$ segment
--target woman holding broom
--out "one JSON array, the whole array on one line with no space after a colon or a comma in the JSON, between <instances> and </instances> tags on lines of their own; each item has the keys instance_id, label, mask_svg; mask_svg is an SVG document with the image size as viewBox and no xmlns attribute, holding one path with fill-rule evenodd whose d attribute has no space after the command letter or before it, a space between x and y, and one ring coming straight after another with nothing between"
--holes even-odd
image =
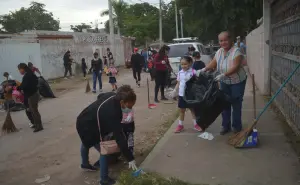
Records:
<instances>
[{"instance_id":1,"label":"woman holding broom","mask_svg":"<svg viewBox=\"0 0 300 185\"><path fill-rule=\"evenodd\" d=\"M220 133L222 136L231 131L232 126L235 133L242 131L242 122L241 118L242 114L242 104L245 88L247 77L247 75L242 65L243 55L238 47L234 46L233 42L233 38L228 30L220 33L218 37L221 48L217 51L214 58L206 67L200 71L203 72L216 69L220 74L214 79L220 81L220 87L222 91L230 96L231 101L231 105L223 110L222 115L222 129ZM232 121L231 118L231 108L232 110Z\"/></svg>"},{"instance_id":2,"label":"woman holding broom","mask_svg":"<svg viewBox=\"0 0 300 185\"><path fill-rule=\"evenodd\" d=\"M38 90L38 79L37 77L28 66L24 63L20 63L18 66L19 71L22 76L23 74L23 77L21 85L16 88L20 91L23 91L24 97L24 103L27 109L29 113L25 112L30 120L33 124L34 130L33 132L38 132L42 130L43 130L42 122L41 120L41 116L38 110L39 95Z\"/></svg>"}]
</instances>

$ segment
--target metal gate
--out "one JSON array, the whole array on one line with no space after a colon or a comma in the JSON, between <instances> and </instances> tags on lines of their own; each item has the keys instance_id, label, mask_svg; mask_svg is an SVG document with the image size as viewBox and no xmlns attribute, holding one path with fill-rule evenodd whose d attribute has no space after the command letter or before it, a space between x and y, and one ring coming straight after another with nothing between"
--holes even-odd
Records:
<instances>
[{"instance_id":1,"label":"metal gate","mask_svg":"<svg viewBox=\"0 0 300 185\"><path fill-rule=\"evenodd\" d=\"M276 0L271 5L271 24L272 28L271 41L272 48L271 61L271 79L270 83L271 89L271 93L274 94L278 89L283 82L300 61L300 0ZM298 133L300 132L300 73L299 69L295 75L287 85L285 89L281 92L276 100L277 107L279 108L286 118L288 122L293 129Z\"/></svg>"}]
</instances>

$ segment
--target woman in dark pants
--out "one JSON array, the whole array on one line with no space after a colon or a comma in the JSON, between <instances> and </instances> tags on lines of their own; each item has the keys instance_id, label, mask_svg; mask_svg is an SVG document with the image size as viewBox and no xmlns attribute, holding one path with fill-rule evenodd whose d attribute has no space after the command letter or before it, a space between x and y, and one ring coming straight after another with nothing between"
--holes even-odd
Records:
<instances>
[{"instance_id":1,"label":"woman in dark pants","mask_svg":"<svg viewBox=\"0 0 300 185\"><path fill-rule=\"evenodd\" d=\"M158 53L154 58L155 77L155 97L154 101L157 103L159 103L158 98L158 92L160 89L161 93L161 100L169 100L165 97L164 93L168 72L169 70L172 71L172 69L169 62L168 57L167 55L170 49L171 48L165 45L163 46L162 46Z\"/></svg>"},{"instance_id":2,"label":"woman in dark pants","mask_svg":"<svg viewBox=\"0 0 300 185\"><path fill-rule=\"evenodd\" d=\"M34 133L43 130L42 122L41 120L41 116L38 110L39 95L38 90L38 79L37 77L28 66L24 63L20 63L18 66L19 71L21 75L23 75L22 83L21 84L17 89L23 91L25 102L26 105L28 101L28 112L26 112L27 115L31 122L33 120ZM30 112L31 116L27 113Z\"/></svg>"}]
</instances>

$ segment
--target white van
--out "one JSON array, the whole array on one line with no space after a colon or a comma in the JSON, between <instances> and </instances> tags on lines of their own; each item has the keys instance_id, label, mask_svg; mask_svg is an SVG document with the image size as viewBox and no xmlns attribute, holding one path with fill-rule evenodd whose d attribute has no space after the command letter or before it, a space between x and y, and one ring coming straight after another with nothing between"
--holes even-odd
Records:
<instances>
[{"instance_id":1,"label":"white van","mask_svg":"<svg viewBox=\"0 0 300 185\"><path fill-rule=\"evenodd\" d=\"M185 55L188 51L188 47L193 47L197 50L195 51L199 51L201 55L201 60L206 64L207 64L212 60L211 56L207 53L207 51L202 43L196 42L190 42L186 43L179 43L167 45L170 47L169 55L168 53L169 60L175 74L177 74L179 70L180 62L181 57ZM176 75L172 74L172 78L176 77L174 76Z\"/></svg>"}]
</instances>

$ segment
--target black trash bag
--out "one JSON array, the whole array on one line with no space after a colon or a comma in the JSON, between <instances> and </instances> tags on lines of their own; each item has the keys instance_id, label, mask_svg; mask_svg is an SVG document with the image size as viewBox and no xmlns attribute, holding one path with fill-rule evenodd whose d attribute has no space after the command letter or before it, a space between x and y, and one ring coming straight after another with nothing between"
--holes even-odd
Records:
<instances>
[{"instance_id":1,"label":"black trash bag","mask_svg":"<svg viewBox=\"0 0 300 185\"><path fill-rule=\"evenodd\" d=\"M204 130L210 126L214 122L224 109L225 107L230 105L229 100L229 96L224 93L219 89L218 82L214 80L217 73L205 73L197 77L193 77L188 81L186 82L186 86L184 99L186 102L189 108L193 109L195 113L196 119L197 124Z\"/></svg>"},{"instance_id":2,"label":"black trash bag","mask_svg":"<svg viewBox=\"0 0 300 185\"><path fill-rule=\"evenodd\" d=\"M39 77L38 78L38 87L40 95L44 97L45 98L56 98L47 81L41 76Z\"/></svg>"}]
</instances>

